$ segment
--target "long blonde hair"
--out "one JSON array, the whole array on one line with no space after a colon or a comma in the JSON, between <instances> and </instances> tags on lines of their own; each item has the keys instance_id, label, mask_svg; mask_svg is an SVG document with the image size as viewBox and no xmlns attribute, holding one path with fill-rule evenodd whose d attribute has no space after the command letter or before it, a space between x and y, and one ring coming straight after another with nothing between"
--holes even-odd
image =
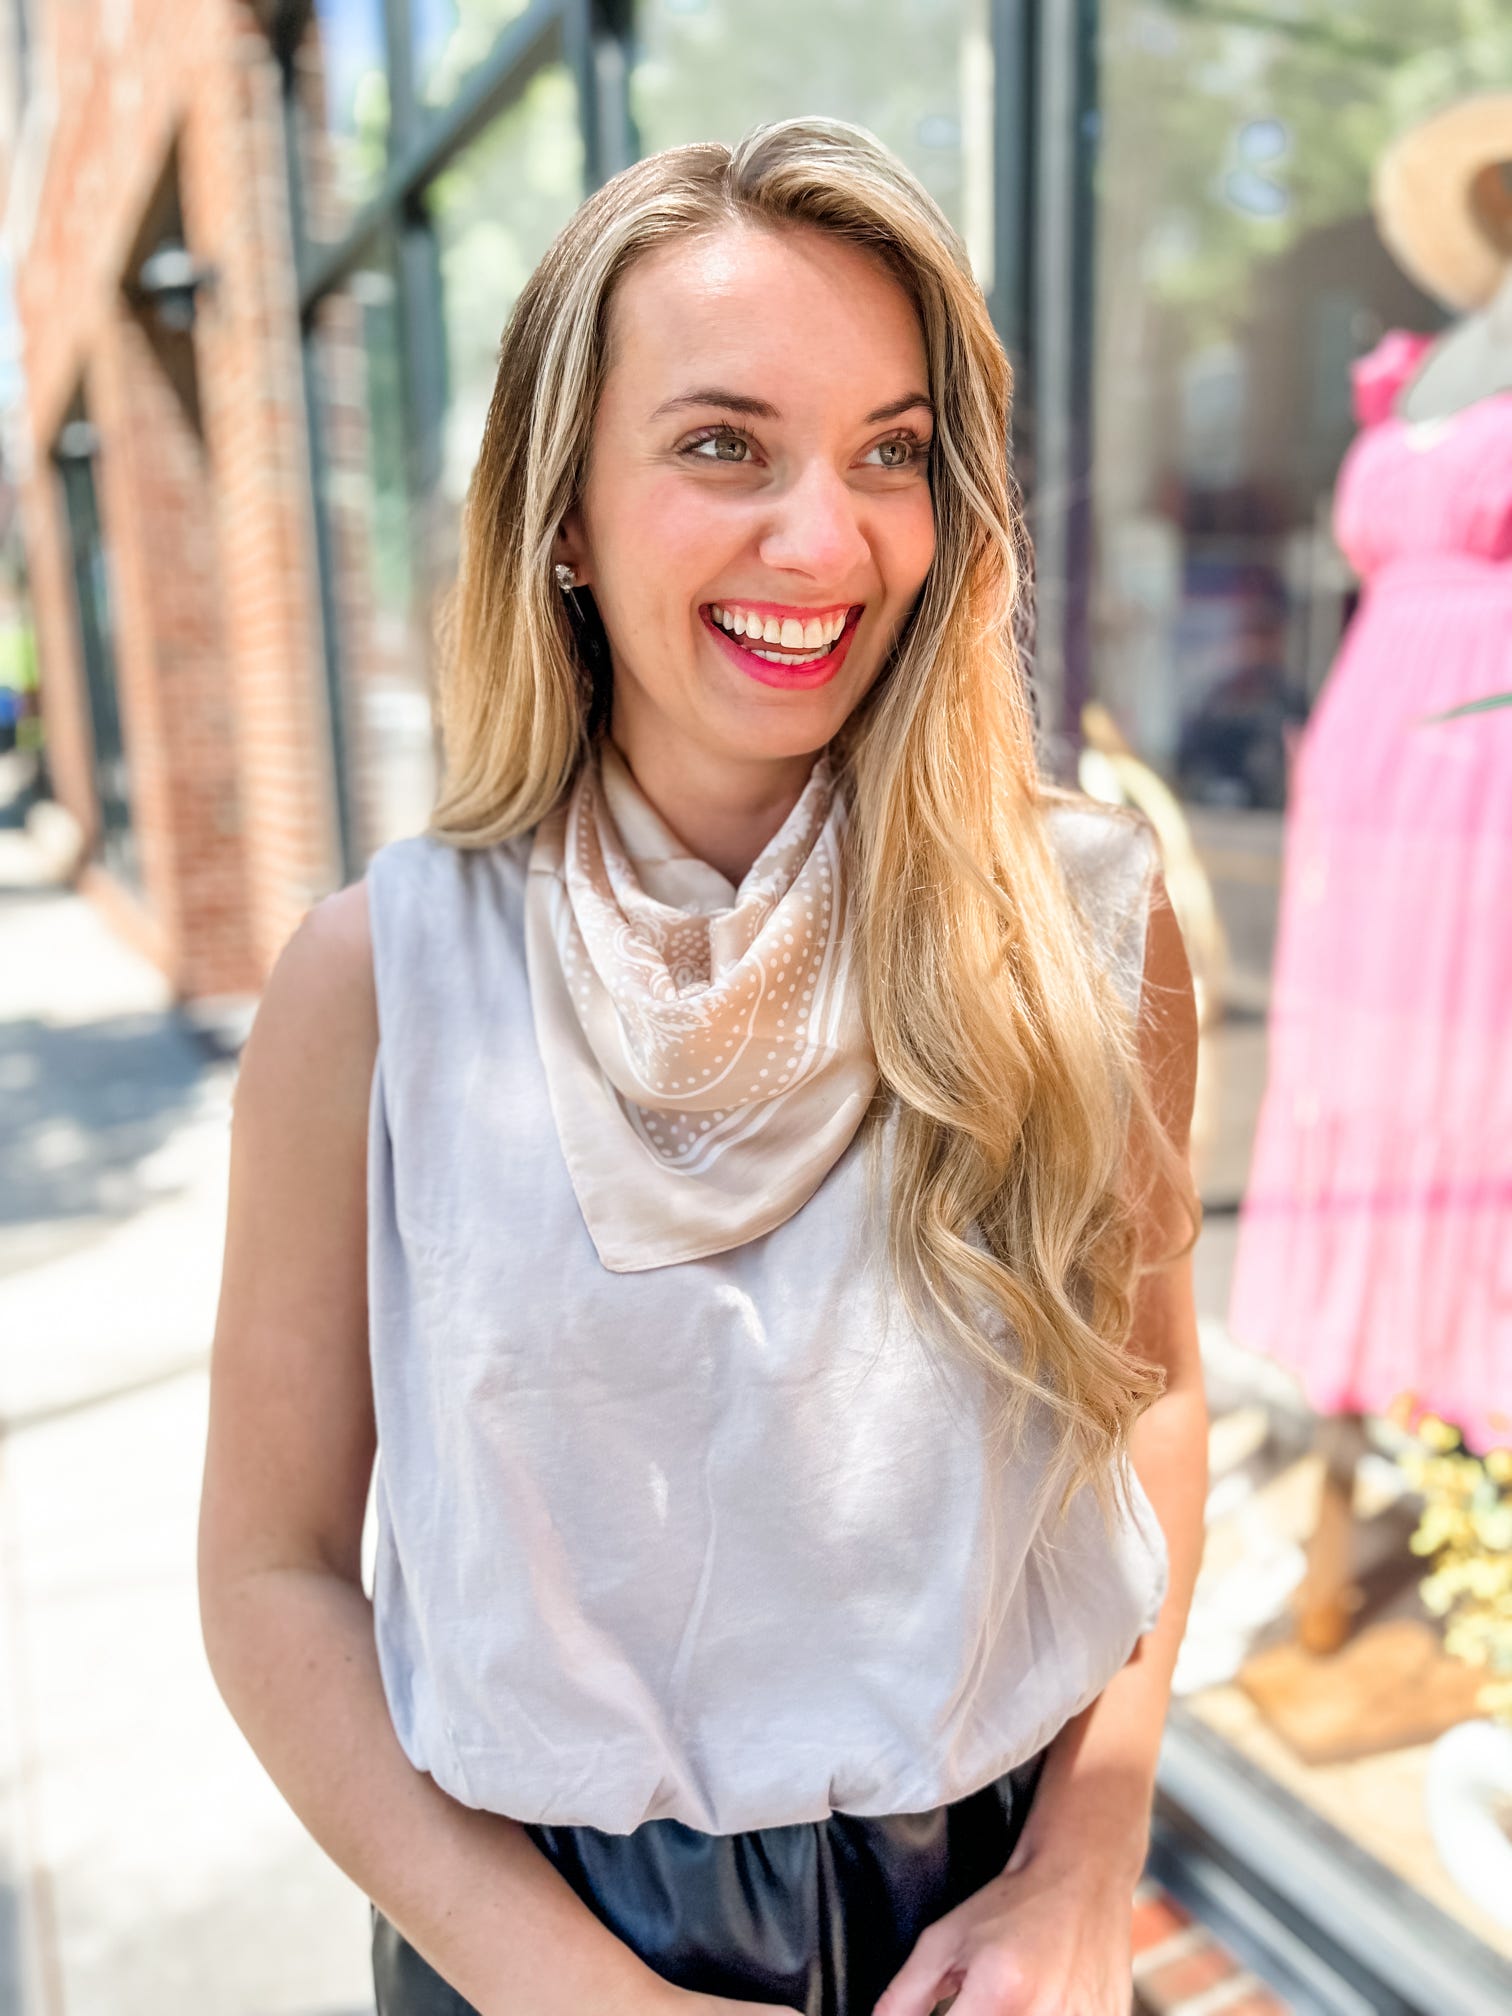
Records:
<instances>
[{"instance_id":1,"label":"long blonde hair","mask_svg":"<svg viewBox=\"0 0 1512 2016\"><path fill-rule=\"evenodd\" d=\"M850 804L847 864L857 967L893 1138L887 1249L905 1309L936 1327L986 1381L993 1446L1012 1452L1033 1408L1054 1430L1044 1477L1063 1481L1062 1507L1088 1482L1106 1519L1134 1420L1164 1388L1163 1371L1128 1349L1137 1276L1154 1262L1142 1252L1135 1163L1177 1191L1197 1234L1201 1207L1144 1079L1133 1022L1091 949L1087 924L1059 867L1041 815L1054 793L1041 777L1015 622L1027 575L1027 541L1006 462L1012 374L957 232L912 175L868 133L840 122L806 117L758 128L735 148L696 143L642 159L588 197L527 281L508 321L480 452L464 506L459 576L441 611L440 717L447 770L428 831L461 847L486 847L533 827L570 788L608 708L608 646L594 612L569 618L552 574L553 533L579 494L605 371L609 305L625 271L657 246L736 223L831 232L877 256L908 293L921 324L936 415L933 497L936 554L911 615L873 687L831 745Z\"/></svg>"}]
</instances>

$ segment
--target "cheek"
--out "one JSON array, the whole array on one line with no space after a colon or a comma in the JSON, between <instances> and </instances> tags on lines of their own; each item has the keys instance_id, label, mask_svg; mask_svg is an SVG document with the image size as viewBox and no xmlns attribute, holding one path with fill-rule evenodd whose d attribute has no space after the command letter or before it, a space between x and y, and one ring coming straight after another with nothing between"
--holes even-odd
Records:
<instances>
[{"instance_id":1,"label":"cheek","mask_svg":"<svg viewBox=\"0 0 1512 2016\"><path fill-rule=\"evenodd\" d=\"M672 621L680 621L741 547L743 536L738 513L719 510L717 498L672 474L655 472L618 498L612 513L600 522L616 525L613 554L600 556L621 594L645 613L657 607Z\"/></svg>"},{"instance_id":2,"label":"cheek","mask_svg":"<svg viewBox=\"0 0 1512 2016\"><path fill-rule=\"evenodd\" d=\"M932 498L927 492L920 499L909 501L909 508L898 513L887 527L886 578L891 591L910 600L921 586L934 559L936 540Z\"/></svg>"}]
</instances>

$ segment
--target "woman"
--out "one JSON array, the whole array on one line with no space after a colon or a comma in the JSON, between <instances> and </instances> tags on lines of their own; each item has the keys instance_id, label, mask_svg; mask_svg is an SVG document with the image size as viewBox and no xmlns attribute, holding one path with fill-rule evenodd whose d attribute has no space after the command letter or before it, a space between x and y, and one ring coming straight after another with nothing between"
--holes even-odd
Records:
<instances>
[{"instance_id":1,"label":"woman","mask_svg":"<svg viewBox=\"0 0 1512 2016\"><path fill-rule=\"evenodd\" d=\"M272 974L240 1076L200 1542L205 1642L228 1705L297 1814L371 1900L380 2016L789 2008L818 2016L920 2016L959 1989L958 2010L1125 2016L1132 1890L1144 1860L1157 1745L1199 1550L1207 1436L1187 1263L1199 1213L1183 1161L1196 1049L1190 980L1143 823L1043 785L1012 640L1024 545L1004 463L1011 376L957 236L915 180L865 133L806 119L644 160L589 198L546 255L512 313L467 511L442 700L448 775L428 832L380 849L363 881L314 906ZM374 1446L381 1450L372 1608L359 1569Z\"/></svg>"}]
</instances>

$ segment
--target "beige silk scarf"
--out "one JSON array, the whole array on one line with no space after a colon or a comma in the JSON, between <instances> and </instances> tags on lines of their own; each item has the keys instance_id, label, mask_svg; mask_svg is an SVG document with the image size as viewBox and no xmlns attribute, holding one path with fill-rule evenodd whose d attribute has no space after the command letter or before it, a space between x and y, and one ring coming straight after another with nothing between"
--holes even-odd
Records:
<instances>
[{"instance_id":1,"label":"beige silk scarf","mask_svg":"<svg viewBox=\"0 0 1512 2016\"><path fill-rule=\"evenodd\" d=\"M827 751L820 754L793 810L738 885L688 853L644 795L616 746L605 736L566 797L537 827L530 852L525 901L526 952L536 1033L560 1141L580 1209L601 1261L612 1272L635 1272L724 1252L782 1224L810 1197L858 1130L878 1080L849 958L841 847L846 810Z\"/></svg>"}]
</instances>

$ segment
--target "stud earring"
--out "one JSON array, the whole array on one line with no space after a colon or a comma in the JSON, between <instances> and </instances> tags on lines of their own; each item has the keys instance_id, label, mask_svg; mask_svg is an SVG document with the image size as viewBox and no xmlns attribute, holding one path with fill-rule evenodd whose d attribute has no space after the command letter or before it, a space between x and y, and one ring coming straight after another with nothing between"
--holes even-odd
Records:
<instances>
[{"instance_id":1,"label":"stud earring","mask_svg":"<svg viewBox=\"0 0 1512 2016\"><path fill-rule=\"evenodd\" d=\"M572 591L577 585L575 570L569 564L557 562L554 568L555 578L559 587L564 593Z\"/></svg>"}]
</instances>

